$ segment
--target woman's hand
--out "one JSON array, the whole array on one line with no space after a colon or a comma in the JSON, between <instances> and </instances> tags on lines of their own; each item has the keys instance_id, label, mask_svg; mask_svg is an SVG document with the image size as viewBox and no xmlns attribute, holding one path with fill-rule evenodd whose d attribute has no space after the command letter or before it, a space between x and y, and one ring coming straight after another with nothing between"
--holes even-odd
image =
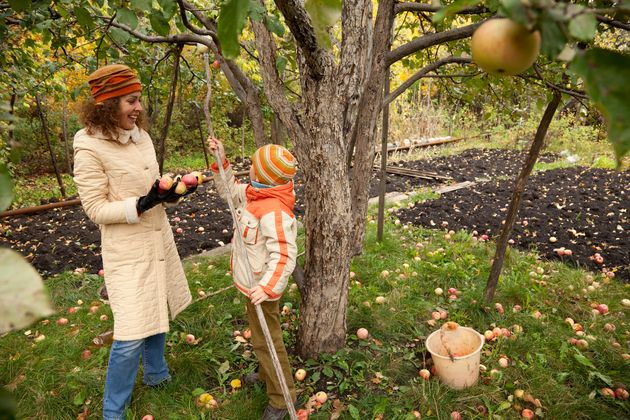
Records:
<instances>
[{"instance_id":1,"label":"woman's hand","mask_svg":"<svg viewBox=\"0 0 630 420\"><path fill-rule=\"evenodd\" d=\"M267 300L269 297L265 292L261 286L256 286L250 290L250 297L251 303L255 305L263 302Z\"/></svg>"},{"instance_id":2,"label":"woman's hand","mask_svg":"<svg viewBox=\"0 0 630 420\"><path fill-rule=\"evenodd\" d=\"M208 136L207 143L209 148L212 152L214 154L218 157L220 162L217 163L223 162L224 159L225 161L225 155L224 148L223 144L219 140L212 136Z\"/></svg>"}]
</instances>

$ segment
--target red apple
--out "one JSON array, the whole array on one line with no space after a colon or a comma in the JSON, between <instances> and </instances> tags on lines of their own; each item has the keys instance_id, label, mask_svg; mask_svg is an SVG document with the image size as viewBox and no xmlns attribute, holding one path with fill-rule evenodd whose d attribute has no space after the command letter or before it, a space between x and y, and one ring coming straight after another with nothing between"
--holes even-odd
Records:
<instances>
[{"instance_id":1,"label":"red apple","mask_svg":"<svg viewBox=\"0 0 630 420\"><path fill-rule=\"evenodd\" d=\"M160 178L159 185L159 189L163 191L165 191L169 190L172 186L174 181L173 180L169 175L164 175Z\"/></svg>"},{"instance_id":2,"label":"red apple","mask_svg":"<svg viewBox=\"0 0 630 420\"><path fill-rule=\"evenodd\" d=\"M55 322L59 325L65 325L69 323L67 322L69 322L67 318L62 318L64 317L60 318Z\"/></svg>"},{"instance_id":3,"label":"red apple","mask_svg":"<svg viewBox=\"0 0 630 420\"><path fill-rule=\"evenodd\" d=\"M431 374L429 370L425 369L421 369L419 372L419 376L425 380L425 381L430 379Z\"/></svg>"},{"instance_id":4,"label":"red apple","mask_svg":"<svg viewBox=\"0 0 630 420\"><path fill-rule=\"evenodd\" d=\"M212 64L211 65L214 69L218 69L220 68L220 64L219 60L214 60Z\"/></svg>"},{"instance_id":5,"label":"red apple","mask_svg":"<svg viewBox=\"0 0 630 420\"><path fill-rule=\"evenodd\" d=\"M90 358L91 356L91 352L88 348L81 353L81 359L85 360Z\"/></svg>"},{"instance_id":6,"label":"red apple","mask_svg":"<svg viewBox=\"0 0 630 420\"><path fill-rule=\"evenodd\" d=\"M183 233L183 229L181 227L177 227L179 228L176 228L175 232L178 234L182 234Z\"/></svg>"},{"instance_id":7,"label":"red apple","mask_svg":"<svg viewBox=\"0 0 630 420\"><path fill-rule=\"evenodd\" d=\"M195 336L192 334L188 334L185 336L185 340L187 344L195 344Z\"/></svg>"},{"instance_id":8,"label":"red apple","mask_svg":"<svg viewBox=\"0 0 630 420\"><path fill-rule=\"evenodd\" d=\"M615 397L618 399L627 400L629 397L630 396L628 391L626 389L619 387L615 389Z\"/></svg>"},{"instance_id":9,"label":"red apple","mask_svg":"<svg viewBox=\"0 0 630 420\"><path fill-rule=\"evenodd\" d=\"M143 415L142 420L154 420L154 416L150 414L148 414L144 416Z\"/></svg>"},{"instance_id":10,"label":"red apple","mask_svg":"<svg viewBox=\"0 0 630 420\"><path fill-rule=\"evenodd\" d=\"M184 175L181 180L186 186L188 188L194 187L198 185L198 180L197 176L191 173Z\"/></svg>"},{"instance_id":11,"label":"red apple","mask_svg":"<svg viewBox=\"0 0 630 420\"><path fill-rule=\"evenodd\" d=\"M452 413L451 411L450 418L453 420L461 420L462 418L461 414L457 411L453 411Z\"/></svg>"},{"instance_id":12,"label":"red apple","mask_svg":"<svg viewBox=\"0 0 630 420\"><path fill-rule=\"evenodd\" d=\"M535 415L533 411L529 409L523 409L521 413L521 416L526 419L533 419Z\"/></svg>"},{"instance_id":13,"label":"red apple","mask_svg":"<svg viewBox=\"0 0 630 420\"><path fill-rule=\"evenodd\" d=\"M247 329L243 331L243 337L246 339L250 339L252 335L251 330L249 329Z\"/></svg>"},{"instance_id":14,"label":"red apple","mask_svg":"<svg viewBox=\"0 0 630 420\"><path fill-rule=\"evenodd\" d=\"M609 312L609 309L607 305L605 304L599 304L596 309L598 310L600 314L605 314Z\"/></svg>"},{"instance_id":15,"label":"red apple","mask_svg":"<svg viewBox=\"0 0 630 420\"><path fill-rule=\"evenodd\" d=\"M100 269L98 272L98 274L100 277L104 277L105 274L104 269Z\"/></svg>"}]
</instances>

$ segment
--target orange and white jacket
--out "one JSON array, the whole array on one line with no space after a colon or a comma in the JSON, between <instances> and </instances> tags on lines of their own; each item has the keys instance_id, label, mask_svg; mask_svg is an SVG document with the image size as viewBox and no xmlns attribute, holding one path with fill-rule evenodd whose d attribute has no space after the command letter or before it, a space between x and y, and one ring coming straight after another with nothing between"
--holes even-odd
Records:
<instances>
[{"instance_id":1,"label":"orange and white jacket","mask_svg":"<svg viewBox=\"0 0 630 420\"><path fill-rule=\"evenodd\" d=\"M286 287L290 276L296 264L297 250L296 240L297 232L297 222L293 212L295 197L293 182L268 188L258 189L249 184L241 184L235 177L229 162L225 160L223 165L227 182L231 185L232 197L241 231L243 242L232 239L231 270L236 287L244 294L249 296L249 290L255 286L247 284L248 278L246 273L247 265L242 259L242 253L237 247L244 245L255 282L262 287L271 300L278 300ZM228 193L219 173L216 162L212 167L216 187L222 198L227 199Z\"/></svg>"}]
</instances>

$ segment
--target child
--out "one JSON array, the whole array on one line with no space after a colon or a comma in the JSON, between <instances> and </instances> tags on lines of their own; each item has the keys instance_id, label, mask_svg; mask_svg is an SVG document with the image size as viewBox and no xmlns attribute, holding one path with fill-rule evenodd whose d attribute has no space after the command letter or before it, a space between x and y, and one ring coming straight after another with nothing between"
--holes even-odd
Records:
<instances>
[{"instance_id":1,"label":"child","mask_svg":"<svg viewBox=\"0 0 630 420\"><path fill-rule=\"evenodd\" d=\"M296 172L296 159L286 148L273 144L266 145L258 149L252 157L252 165L250 169L250 184L240 184L235 178L229 162L225 158L223 146L219 140L209 136L207 146L222 159L227 183L231 186L229 192L220 176L217 162L212 165L215 182L220 195L226 200L231 191L243 241L232 240L233 249L231 262L233 278L237 288L251 300L246 305L254 350L259 361L259 378L265 382L269 403L263 415L262 420L283 419L288 412L277 375L254 306L260 303L293 401L297 397L280 325L278 303L296 263L297 248L296 243L297 224L293 211L295 196L292 180ZM247 284L246 262L241 260L242 250L236 249L242 243L245 247L255 284Z\"/></svg>"}]
</instances>

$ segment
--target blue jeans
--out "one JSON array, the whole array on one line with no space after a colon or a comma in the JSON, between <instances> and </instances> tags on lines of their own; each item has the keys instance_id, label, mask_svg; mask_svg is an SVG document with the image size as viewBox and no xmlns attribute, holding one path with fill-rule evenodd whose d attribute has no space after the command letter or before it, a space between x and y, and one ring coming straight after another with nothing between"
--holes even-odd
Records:
<instances>
[{"instance_id":1,"label":"blue jeans","mask_svg":"<svg viewBox=\"0 0 630 420\"><path fill-rule=\"evenodd\" d=\"M164 354L166 334L162 333L138 340L126 341L114 341L111 348L104 391L103 416L105 420L118 420L124 418L124 411L131 401L131 397L141 358L143 363L143 383L150 386L154 386L166 381L171 380Z\"/></svg>"}]
</instances>

